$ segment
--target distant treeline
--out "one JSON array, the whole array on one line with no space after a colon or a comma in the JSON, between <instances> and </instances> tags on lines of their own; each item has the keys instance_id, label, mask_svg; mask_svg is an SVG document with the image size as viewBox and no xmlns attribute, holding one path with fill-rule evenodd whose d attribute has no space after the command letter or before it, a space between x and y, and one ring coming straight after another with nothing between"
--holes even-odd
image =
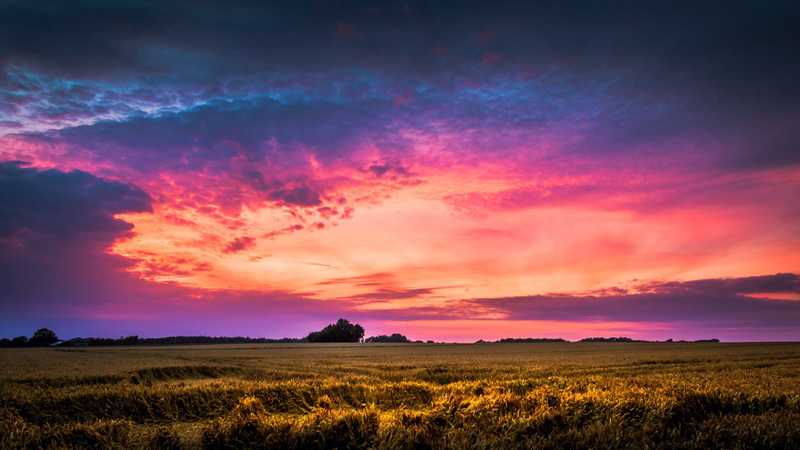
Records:
<instances>
[{"instance_id":1,"label":"distant treeline","mask_svg":"<svg viewBox=\"0 0 800 450\"><path fill-rule=\"evenodd\" d=\"M580 340L579 342L609 342L613 343L632 342L648 342L643 340L635 340L631 338L627 337L591 337L585 338Z\"/></svg>"},{"instance_id":2,"label":"distant treeline","mask_svg":"<svg viewBox=\"0 0 800 450\"><path fill-rule=\"evenodd\" d=\"M574 342L593 343L599 342L606 343L633 343L637 342L644 343L655 343L659 342L668 343L718 343L720 339L709 339L689 341L683 340L677 340L669 339L665 341L637 340L627 337L589 337ZM573 342L558 338L505 338L494 341L487 341L481 340L475 342L477 343L562 343Z\"/></svg>"},{"instance_id":3,"label":"distant treeline","mask_svg":"<svg viewBox=\"0 0 800 450\"><path fill-rule=\"evenodd\" d=\"M475 343L564 343L569 341L559 338L504 338L494 341L488 341L480 340Z\"/></svg>"},{"instance_id":4,"label":"distant treeline","mask_svg":"<svg viewBox=\"0 0 800 450\"><path fill-rule=\"evenodd\" d=\"M81 338L65 341L64 344L67 345L72 342L79 344L83 342L90 346L108 346L119 345L123 346L136 345L175 345L198 344L252 344L275 343L293 343L304 342L304 339L292 338L281 338L277 339L265 338L235 337L185 336L174 336L154 338L141 338L137 336L130 336L117 339L107 338Z\"/></svg>"},{"instance_id":5,"label":"distant treeline","mask_svg":"<svg viewBox=\"0 0 800 450\"><path fill-rule=\"evenodd\" d=\"M46 328L37 329L30 338L23 336L19 336L12 339L8 339L6 338L0 339L0 347L35 347L48 346L59 342L59 340L55 333L51 330Z\"/></svg>"},{"instance_id":6,"label":"distant treeline","mask_svg":"<svg viewBox=\"0 0 800 450\"><path fill-rule=\"evenodd\" d=\"M123 346L146 345L178 345L201 344L254 344L277 343L294 343L307 342L307 339L291 338L284 338L276 339L266 338L232 337L188 336L175 336L152 338L143 338L136 336L131 336L116 338L75 338L63 341L56 339L41 340L31 339L22 336L12 339L0 339L0 347L38 347L45 346L74 347L97 346Z\"/></svg>"},{"instance_id":7,"label":"distant treeline","mask_svg":"<svg viewBox=\"0 0 800 450\"><path fill-rule=\"evenodd\" d=\"M713 339L689 340L678 340L668 339L664 341L638 340L626 337L591 337L582 339L577 342L599 342L622 343L630 342L655 343L661 342L666 343L720 343L719 339L711 338Z\"/></svg>"},{"instance_id":8,"label":"distant treeline","mask_svg":"<svg viewBox=\"0 0 800 450\"><path fill-rule=\"evenodd\" d=\"M116 339L110 338L76 338L63 341L58 338L55 332L46 328L40 328L31 337L21 336L11 339L0 339L0 347L35 347L54 346L75 347L98 346L173 345L210 344L276 344L342 342L387 343L437 343L433 341L412 341L402 334L381 335L364 338L364 329L359 325L340 318L336 323L330 324L318 331L311 332L305 338L282 338L278 339L268 338L192 336L175 336L152 338L141 338L137 336L129 336ZM719 342L718 338L690 341L679 340L653 341L637 340L627 337L591 337L582 339L578 342L594 343L598 342L613 343L646 342L687 343ZM505 338L492 341L479 340L475 343L566 343L571 341L559 338Z\"/></svg>"},{"instance_id":9,"label":"distant treeline","mask_svg":"<svg viewBox=\"0 0 800 450\"><path fill-rule=\"evenodd\" d=\"M152 338L142 338L138 336L131 336L116 338L75 338L67 340L60 340L54 331L44 328L39 329L29 338L23 335L12 339L0 339L0 347L43 347L47 346L72 347L105 346L166 345L217 344L266 344L311 343L347 342L356 343L360 342L375 343L411 343L407 337L397 333L390 335L375 336L364 339L364 329L358 324L352 323L345 319L340 319L336 322L328 325L318 331L313 331L303 338L282 338L278 339L268 338L232 337L190 336L175 336Z\"/></svg>"}]
</instances>

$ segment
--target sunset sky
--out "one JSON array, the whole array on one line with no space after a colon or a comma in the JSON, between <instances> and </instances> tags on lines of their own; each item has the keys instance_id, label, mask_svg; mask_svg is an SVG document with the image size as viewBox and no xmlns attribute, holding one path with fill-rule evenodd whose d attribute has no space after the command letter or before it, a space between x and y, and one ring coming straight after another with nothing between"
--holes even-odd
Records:
<instances>
[{"instance_id":1,"label":"sunset sky","mask_svg":"<svg viewBox=\"0 0 800 450\"><path fill-rule=\"evenodd\" d=\"M0 336L13 337L46 325L64 337L198 335L301 336L341 317L362 323L368 335L401 332L413 339L460 341L517 337L627 336L646 339L800 340L800 57L800 7L794 2L522 2L482 1L338 2L297 0L282 2L73 2L3 2L0 8Z\"/></svg>"}]
</instances>

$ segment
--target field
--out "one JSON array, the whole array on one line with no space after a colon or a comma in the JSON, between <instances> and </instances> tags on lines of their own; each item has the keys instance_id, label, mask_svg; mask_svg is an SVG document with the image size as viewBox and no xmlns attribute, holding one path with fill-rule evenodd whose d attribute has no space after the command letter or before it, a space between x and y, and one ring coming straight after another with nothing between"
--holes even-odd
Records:
<instances>
[{"instance_id":1,"label":"field","mask_svg":"<svg viewBox=\"0 0 800 450\"><path fill-rule=\"evenodd\" d=\"M494 449L517 448L800 448L800 344L736 344L566 343L562 344L391 345L367 344L310 344L0 350L0 444L1 448L78 447L105 448L373 448Z\"/></svg>"}]
</instances>

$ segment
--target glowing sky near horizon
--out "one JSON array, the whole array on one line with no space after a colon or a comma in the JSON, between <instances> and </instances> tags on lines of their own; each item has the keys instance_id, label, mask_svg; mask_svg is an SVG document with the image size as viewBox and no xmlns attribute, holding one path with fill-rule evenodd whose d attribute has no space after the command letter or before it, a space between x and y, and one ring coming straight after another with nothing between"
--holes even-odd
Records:
<instances>
[{"instance_id":1,"label":"glowing sky near horizon","mask_svg":"<svg viewBox=\"0 0 800 450\"><path fill-rule=\"evenodd\" d=\"M414 2L396 6L236 2L223 10L209 1L192 6L156 2L37 6L15 1L0 7L0 283L0 334L11 336L45 324L66 335L189 334L296 336L343 316L367 324L367 334L402 332L413 338L467 341L521 336L580 337L609 334L646 338L800 339L800 136L794 20L800 9L788 2L759 7L745 2L727 7L625 4L555 5Z\"/></svg>"}]
</instances>

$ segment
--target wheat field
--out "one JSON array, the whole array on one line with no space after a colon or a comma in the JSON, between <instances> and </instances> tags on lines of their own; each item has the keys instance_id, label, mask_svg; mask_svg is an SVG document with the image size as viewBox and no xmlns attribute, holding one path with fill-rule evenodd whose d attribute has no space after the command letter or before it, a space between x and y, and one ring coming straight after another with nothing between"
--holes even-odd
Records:
<instances>
[{"instance_id":1,"label":"wheat field","mask_svg":"<svg viewBox=\"0 0 800 450\"><path fill-rule=\"evenodd\" d=\"M157 347L42 349L0 349L0 447L5 448L145 448L406 449L645 448L800 449L800 344L547 343L543 344L341 344L225 345Z\"/></svg>"}]
</instances>

